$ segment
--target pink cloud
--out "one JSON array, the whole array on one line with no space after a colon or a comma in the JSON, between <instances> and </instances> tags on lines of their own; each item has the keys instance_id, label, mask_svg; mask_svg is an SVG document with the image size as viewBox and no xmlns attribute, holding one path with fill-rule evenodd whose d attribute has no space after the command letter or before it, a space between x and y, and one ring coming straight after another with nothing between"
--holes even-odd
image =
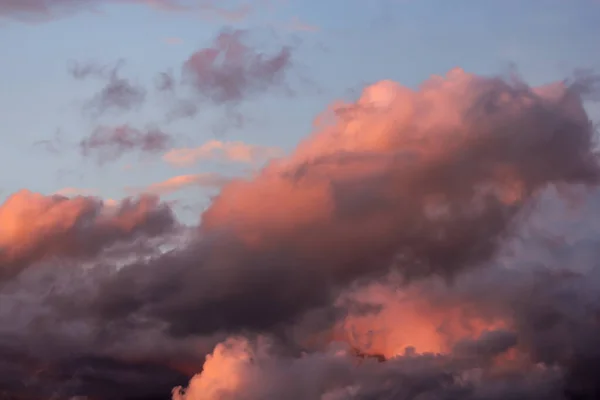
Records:
<instances>
[{"instance_id":1,"label":"pink cloud","mask_svg":"<svg viewBox=\"0 0 600 400\"><path fill-rule=\"evenodd\" d=\"M192 86L200 96L207 98L216 103L234 103L245 99L249 96L261 94L273 88L283 84L286 73L292 64L291 47L284 46L272 55L267 56L259 50L249 46L245 41L248 32L239 30L221 32L215 40L213 45L195 52L185 63L183 67L184 80Z\"/></svg>"},{"instance_id":2,"label":"pink cloud","mask_svg":"<svg viewBox=\"0 0 600 400\"><path fill-rule=\"evenodd\" d=\"M84 109L91 111L95 116L99 116L108 111L129 111L140 107L146 101L146 89L119 75L119 71L125 62L119 60L114 67L110 68L105 65L101 65L94 63L78 64L70 65L69 72L75 79L86 79L91 77L107 81L99 92L86 102Z\"/></svg>"},{"instance_id":3,"label":"pink cloud","mask_svg":"<svg viewBox=\"0 0 600 400\"><path fill-rule=\"evenodd\" d=\"M0 315L2 355L11 355L1 364L0 384L9 394L41 388L32 398L46 398L66 387L65 396L85 395L102 399L168 397L172 387L183 384L181 379L165 390L167 370L146 368L153 362L197 374L185 389L178 387L172 392L173 400L222 399L373 399L407 397L436 398L595 398L600 326L598 322L600 271L597 266L600 165L593 130L581 98L592 94L588 79L533 88L521 82L474 75L456 68L444 76L434 76L416 89L385 80L366 87L356 102L336 102L318 119L314 131L288 156L273 161L254 176L228 182L184 238L165 249L148 238L147 230L164 233L165 221L148 223L153 215L169 215L156 199L111 206L91 199L17 195L0 209L0 266L7 279L24 270L20 276L4 282ZM568 213L561 191L581 193L586 202L569 223L578 234L548 244L546 228L562 229ZM127 262L106 263L105 248L131 240L159 249L148 256L129 249ZM157 192L213 180L190 175L158 183ZM51 372L35 376L39 385L21 386L41 364ZM73 388L64 379L81 371ZM540 230L531 217L543 222Z\"/></svg>"},{"instance_id":4,"label":"pink cloud","mask_svg":"<svg viewBox=\"0 0 600 400\"><path fill-rule=\"evenodd\" d=\"M96 189L84 188L66 187L56 191L54 194L56 195L68 197L83 196L93 196L97 194L97 190Z\"/></svg>"},{"instance_id":5,"label":"pink cloud","mask_svg":"<svg viewBox=\"0 0 600 400\"><path fill-rule=\"evenodd\" d=\"M193 165L199 161L206 160L219 160L246 163L254 163L263 162L271 158L279 157L283 155L283 151L278 148L267 146L260 146L248 144L238 141L229 141L225 142L217 140L211 140L198 147L192 148L184 148L172 149L163 156L163 160L172 165L181 167Z\"/></svg>"},{"instance_id":6,"label":"pink cloud","mask_svg":"<svg viewBox=\"0 0 600 400\"><path fill-rule=\"evenodd\" d=\"M189 187L220 188L230 181L230 179L222 175L214 173L204 173L200 174L193 174L176 176L161 182L155 183L143 188L128 188L127 191L131 193L145 193L159 195L167 195Z\"/></svg>"}]
</instances>

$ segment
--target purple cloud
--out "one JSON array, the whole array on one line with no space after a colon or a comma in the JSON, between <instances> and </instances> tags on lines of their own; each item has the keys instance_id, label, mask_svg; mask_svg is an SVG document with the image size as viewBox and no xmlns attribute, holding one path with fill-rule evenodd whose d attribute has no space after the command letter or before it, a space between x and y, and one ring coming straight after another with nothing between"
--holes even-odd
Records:
<instances>
[{"instance_id":1,"label":"purple cloud","mask_svg":"<svg viewBox=\"0 0 600 400\"><path fill-rule=\"evenodd\" d=\"M144 131L133 128L127 125L123 125L115 127L98 127L90 136L83 140L79 144L82 155L86 157L94 157L99 163L103 163L107 161L114 161L126 153L136 152L149 153L157 153L168 149L172 139L171 136L159 130L150 130Z\"/></svg>"},{"instance_id":2,"label":"purple cloud","mask_svg":"<svg viewBox=\"0 0 600 400\"><path fill-rule=\"evenodd\" d=\"M184 82L190 84L200 95L220 104L238 102L252 95L258 95L282 84L288 70L292 65L291 47L285 46L272 55L266 55L259 50L248 45L244 40L247 35L247 31L239 30L221 32L211 46L197 51L184 63L183 70Z\"/></svg>"}]
</instances>

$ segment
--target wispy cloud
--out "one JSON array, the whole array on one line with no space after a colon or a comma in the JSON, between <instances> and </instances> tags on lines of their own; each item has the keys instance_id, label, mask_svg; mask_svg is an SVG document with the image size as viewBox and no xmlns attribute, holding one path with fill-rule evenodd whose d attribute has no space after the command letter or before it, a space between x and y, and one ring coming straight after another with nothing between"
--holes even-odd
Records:
<instances>
[{"instance_id":1,"label":"wispy cloud","mask_svg":"<svg viewBox=\"0 0 600 400\"><path fill-rule=\"evenodd\" d=\"M108 69L106 66L96 65L92 63L83 65L77 65L70 69L71 75L78 79L85 79L89 77L103 78L107 79L105 84L102 89L86 102L84 109L92 112L95 116L99 116L108 111L128 111L140 107L146 99L146 88L132 82L128 79L120 76L119 71L123 65L123 61L119 61L112 69Z\"/></svg>"},{"instance_id":2,"label":"wispy cloud","mask_svg":"<svg viewBox=\"0 0 600 400\"><path fill-rule=\"evenodd\" d=\"M152 129L143 131L126 125L111 127L102 126L97 128L91 135L80 142L80 151L83 156L96 158L99 163L116 160L124 154L132 152L152 153L156 153L164 151L168 148L172 139L171 136L157 129Z\"/></svg>"},{"instance_id":3,"label":"wispy cloud","mask_svg":"<svg viewBox=\"0 0 600 400\"><path fill-rule=\"evenodd\" d=\"M216 160L237 162L244 163L256 163L263 162L271 158L281 157L284 154L282 150L276 147L252 145L239 141L230 141L224 142L216 140L210 140L202 145L194 148L180 148L171 150L162 157L169 164L180 167L192 165L203 160Z\"/></svg>"},{"instance_id":4,"label":"wispy cloud","mask_svg":"<svg viewBox=\"0 0 600 400\"><path fill-rule=\"evenodd\" d=\"M294 17L290 23L289 22L288 28L293 31L314 32L316 32L320 30L318 26L309 24L302 21L298 18Z\"/></svg>"},{"instance_id":5,"label":"wispy cloud","mask_svg":"<svg viewBox=\"0 0 600 400\"><path fill-rule=\"evenodd\" d=\"M160 182L144 187L132 187L126 188L126 191L131 194L137 194L144 193L158 195L164 195L176 192L183 189L190 187L219 188L228 183L232 179L217 173L202 173L200 174L192 174L176 176Z\"/></svg>"},{"instance_id":6,"label":"wispy cloud","mask_svg":"<svg viewBox=\"0 0 600 400\"><path fill-rule=\"evenodd\" d=\"M183 70L184 82L190 85L202 98L207 98L216 103L235 103L245 99L249 96L259 95L273 88L282 84L287 72L292 65L292 48L285 45L272 55L267 55L262 51L248 44L247 37L247 31L242 30L222 31L215 39L212 45L197 51L184 63Z\"/></svg>"}]
</instances>

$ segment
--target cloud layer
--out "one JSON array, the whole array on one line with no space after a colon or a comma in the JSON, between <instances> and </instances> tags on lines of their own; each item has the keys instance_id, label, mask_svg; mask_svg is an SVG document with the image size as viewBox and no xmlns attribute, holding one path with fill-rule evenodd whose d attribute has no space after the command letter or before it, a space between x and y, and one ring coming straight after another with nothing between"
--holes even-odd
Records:
<instances>
[{"instance_id":1,"label":"cloud layer","mask_svg":"<svg viewBox=\"0 0 600 400\"><path fill-rule=\"evenodd\" d=\"M318 128L289 155L272 161L254 177L227 182L195 227L172 237L170 210L153 198L126 202L105 212L90 198L39 197L20 193L2 207L0 243L6 251L0 265L9 272L0 291L0 349L10 350L16 362L1 366L6 376L27 377L27 366L52 365L57 374L84 370L67 385L65 378L42 373L37 383L17 390L39 395L60 389L65 396L84 395L115 399L150 395L169 396L164 387L174 388L173 400L254 400L286 398L304 400L431 399L593 399L600 391L594 375L600 362L598 350L600 300L596 214L600 205L599 173L594 131L580 97L593 89L588 79L533 88L520 81L478 76L457 69L425 81L416 91L386 80L367 87L355 103L334 103L318 120ZM72 260L85 255L85 269ZM154 251L131 251L134 244ZM131 240L138 232L147 239ZM52 282L53 290L41 290Z\"/></svg>"}]
</instances>

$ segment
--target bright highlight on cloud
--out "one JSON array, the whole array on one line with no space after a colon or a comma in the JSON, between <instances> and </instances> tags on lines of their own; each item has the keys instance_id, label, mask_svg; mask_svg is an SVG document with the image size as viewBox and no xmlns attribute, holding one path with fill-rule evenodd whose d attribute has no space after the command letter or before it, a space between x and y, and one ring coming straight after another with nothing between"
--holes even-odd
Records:
<instances>
[{"instance_id":1,"label":"bright highlight on cloud","mask_svg":"<svg viewBox=\"0 0 600 400\"><path fill-rule=\"evenodd\" d=\"M144 196L136 200L128 198L111 209L95 198L81 196L69 198L58 195L48 197L26 191L21 191L11 195L0 208L0 278L5 279L12 276L33 263L54 257L71 257L82 258L93 257L106 247L120 241L126 241L141 235L153 236L164 233L174 227L175 222L170 209L160 204L156 198Z\"/></svg>"},{"instance_id":2,"label":"bright highlight on cloud","mask_svg":"<svg viewBox=\"0 0 600 400\"><path fill-rule=\"evenodd\" d=\"M283 156L283 151L275 147L251 145L238 141L229 141L225 142L217 140L211 140L198 147L194 148L183 148L173 149L166 153L163 158L166 162L175 166L181 167L193 165L200 161L212 160L227 161L245 163L258 163L263 162L269 159Z\"/></svg>"},{"instance_id":3,"label":"bright highlight on cloud","mask_svg":"<svg viewBox=\"0 0 600 400\"><path fill-rule=\"evenodd\" d=\"M176 176L161 182L150 185L144 188L136 189L130 189L131 192L144 193L149 193L157 195L166 195L189 187L220 188L230 181L231 179L219 174L211 173L204 173L202 174L192 174Z\"/></svg>"},{"instance_id":4,"label":"bright highlight on cloud","mask_svg":"<svg viewBox=\"0 0 600 400\"><path fill-rule=\"evenodd\" d=\"M281 399L323 400L412 399L592 399L600 392L595 372L600 364L600 270L596 266L599 244L595 216L600 210L599 165L593 128L580 98L594 89L588 79L533 88L524 83L474 75L455 68L445 76L434 76L415 90L387 80L368 86L355 103L335 103L319 117L318 128L289 155L271 161L254 177L223 182L210 175L185 175L155 186L155 194L188 184L224 185L197 225L168 246L152 242L173 234L171 212L154 197L130 200L105 212L101 202L87 197L66 198L17 193L0 210L2 255L0 267L6 271L2 304L20 304L19 315L0 305L0 350L14 353L16 362L1 364L0 385L30 374L26 366L51 365L53 373L41 373L36 384L13 392L46 397L60 388L66 396L82 395L110 399L172 395L173 400L248 400ZM161 251L130 253L116 265L101 254L109 247L145 245ZM204 150L231 159L252 157L246 148L215 142ZM63 375L73 370L87 372L65 389ZM77 256L86 258L86 270L68 262ZM581 198L576 211L567 212L575 195ZM50 281L56 284L54 291L42 290ZM563 233L569 240L548 240Z\"/></svg>"}]
</instances>

